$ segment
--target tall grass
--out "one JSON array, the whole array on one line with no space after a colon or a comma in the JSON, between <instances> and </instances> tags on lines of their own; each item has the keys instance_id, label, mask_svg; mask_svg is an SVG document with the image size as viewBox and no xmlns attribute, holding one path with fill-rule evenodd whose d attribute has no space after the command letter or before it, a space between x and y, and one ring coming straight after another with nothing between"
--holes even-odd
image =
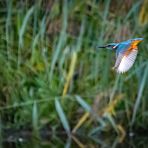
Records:
<instances>
[{"instance_id":1,"label":"tall grass","mask_svg":"<svg viewBox=\"0 0 148 148\"><path fill-rule=\"evenodd\" d=\"M140 127L148 127L147 108L147 90L148 78L147 43L148 39L147 26L139 23L138 16L140 13L142 1L134 1L129 7L126 3L119 2L115 5L112 1L108 0L104 1L70 1L66 0L60 1L51 1L47 2L40 0L36 2L9 0L0 3L1 8L0 13L0 34L1 38L0 43L0 75L0 110L1 122L5 126L1 129L10 128L30 127L30 123L34 130L39 130L49 124L52 130L58 130L62 125L69 135L73 128L73 133L80 132L82 128L89 135L94 135L101 131L114 131L119 135L129 128L137 129ZM96 51L95 46L111 42L120 41L136 37L143 37L144 39L139 48L139 54L135 64L131 70L125 74L121 75L117 75L111 68L113 66L115 53L111 51L103 50ZM124 6L120 9L120 3ZM79 117L83 117L81 121Z\"/></svg>"}]
</instances>

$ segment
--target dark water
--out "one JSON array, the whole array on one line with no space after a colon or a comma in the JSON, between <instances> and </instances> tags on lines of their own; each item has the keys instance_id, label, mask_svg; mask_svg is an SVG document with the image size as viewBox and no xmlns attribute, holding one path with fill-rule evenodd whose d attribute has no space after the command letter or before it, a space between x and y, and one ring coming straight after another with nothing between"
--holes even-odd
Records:
<instances>
[{"instance_id":1,"label":"dark water","mask_svg":"<svg viewBox=\"0 0 148 148\"><path fill-rule=\"evenodd\" d=\"M97 148L95 147L104 148L148 148L148 136L144 136L140 137L138 135L130 137L126 137L122 142L120 142L119 137L115 137L110 135L110 137L87 137L79 137L79 138L75 136L74 138L67 138L63 133L63 137L61 134L58 138L58 136L50 135L40 138L30 137L31 136L25 137L21 137L15 136L17 137L11 137L11 136L6 139L3 139L1 142L1 147L8 148L42 148L57 147L61 148L62 147L67 147L65 148L74 147L78 148L80 147ZM145 134L147 134L146 132Z\"/></svg>"}]
</instances>

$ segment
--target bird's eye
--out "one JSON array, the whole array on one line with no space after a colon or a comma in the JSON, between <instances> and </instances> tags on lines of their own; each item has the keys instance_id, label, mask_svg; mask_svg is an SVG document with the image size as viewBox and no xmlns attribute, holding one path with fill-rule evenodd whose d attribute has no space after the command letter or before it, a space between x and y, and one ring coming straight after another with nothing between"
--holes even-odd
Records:
<instances>
[{"instance_id":1,"label":"bird's eye","mask_svg":"<svg viewBox=\"0 0 148 148\"><path fill-rule=\"evenodd\" d=\"M119 45L114 44L110 44L106 47L113 49L117 49L115 48Z\"/></svg>"},{"instance_id":2,"label":"bird's eye","mask_svg":"<svg viewBox=\"0 0 148 148\"><path fill-rule=\"evenodd\" d=\"M108 45L108 47L113 48L115 46L112 45Z\"/></svg>"}]
</instances>

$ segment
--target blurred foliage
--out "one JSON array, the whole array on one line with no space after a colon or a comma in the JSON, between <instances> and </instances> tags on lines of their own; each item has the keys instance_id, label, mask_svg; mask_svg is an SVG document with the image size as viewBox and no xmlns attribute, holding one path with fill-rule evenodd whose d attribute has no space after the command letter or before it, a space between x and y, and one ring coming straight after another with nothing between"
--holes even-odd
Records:
<instances>
[{"instance_id":1,"label":"blurred foliage","mask_svg":"<svg viewBox=\"0 0 148 148\"><path fill-rule=\"evenodd\" d=\"M147 12L148 8L148 1L147 0L143 0L145 1L143 2L141 10L139 16L139 20L142 25L144 25L148 23L148 16Z\"/></svg>"},{"instance_id":2,"label":"blurred foliage","mask_svg":"<svg viewBox=\"0 0 148 148\"><path fill-rule=\"evenodd\" d=\"M3 128L12 128L31 127L35 130L40 129L48 125L53 131L57 130L61 127L61 123L68 132L76 128L78 133L84 132L88 134L100 131L116 131L120 136L121 129L126 130L130 128L137 129L140 127L147 128L148 124L148 104L147 100L148 94L148 51L147 53L148 46L147 1L131 0L112 0L84 0L80 1L64 0L38 0L34 1L24 0L19 1L15 0L8 0L4 1L0 1L0 66L0 114ZM105 50L96 51L95 46L107 43L125 40L137 37L143 37L144 41L140 44L138 57L133 67L128 73L118 76L115 72L111 70L115 59L115 53ZM80 117L86 112L88 112L87 117L81 126L76 126L80 121Z\"/></svg>"}]
</instances>

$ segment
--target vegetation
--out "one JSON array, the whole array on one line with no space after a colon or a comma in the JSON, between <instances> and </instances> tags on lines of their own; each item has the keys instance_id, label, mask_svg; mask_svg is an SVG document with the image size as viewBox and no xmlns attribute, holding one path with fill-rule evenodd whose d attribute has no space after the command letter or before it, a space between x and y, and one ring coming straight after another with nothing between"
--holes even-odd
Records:
<instances>
[{"instance_id":1,"label":"vegetation","mask_svg":"<svg viewBox=\"0 0 148 148\"><path fill-rule=\"evenodd\" d=\"M96 136L102 131L108 133L111 131L120 135L120 140L124 137L126 132L129 130L147 129L148 125L148 99L148 59L148 44L147 7L147 1L131 0L126 1L96 0L71 1L65 0L60 1L56 0L45 1L41 0L33 1L24 0L20 1L12 0L0 1L0 61L0 114L1 122L0 131L7 129L15 129L30 128L36 132L46 127L53 133L64 129L68 135L74 134ZM110 68L114 65L115 59L115 53L107 50L96 50L96 46L112 42L118 42L137 37L143 37L144 41L140 43L138 57L132 69L125 74L119 75ZM80 145L76 136L73 139Z\"/></svg>"}]
</instances>

